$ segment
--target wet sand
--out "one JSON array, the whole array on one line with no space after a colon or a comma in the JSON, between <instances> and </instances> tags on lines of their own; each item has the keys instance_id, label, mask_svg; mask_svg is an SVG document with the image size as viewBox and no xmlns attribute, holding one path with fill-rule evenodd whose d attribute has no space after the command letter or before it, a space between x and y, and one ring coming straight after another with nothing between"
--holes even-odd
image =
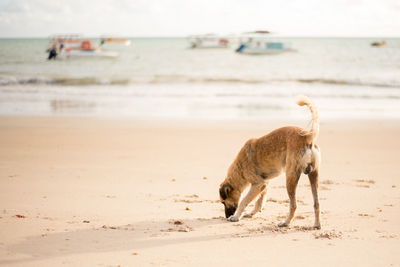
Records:
<instances>
[{"instance_id":1,"label":"wet sand","mask_svg":"<svg viewBox=\"0 0 400 267\"><path fill-rule=\"evenodd\" d=\"M289 208L283 175L270 182L264 210L253 218L233 223L225 221L222 203L218 203L218 188L236 154L247 139L261 136L277 127L288 125L288 122L221 122L187 121L161 122L32 117L0 117L0 266L50 266L67 265L100 266L288 266L400 266L400 180L399 155L400 147L400 121L372 121L322 122L319 142L322 152L322 165L320 186L321 230L310 229L314 220L312 197L306 176L301 177L298 189L298 206L295 219L289 229L276 226L286 215ZM304 121L296 125L305 126Z\"/></svg>"}]
</instances>

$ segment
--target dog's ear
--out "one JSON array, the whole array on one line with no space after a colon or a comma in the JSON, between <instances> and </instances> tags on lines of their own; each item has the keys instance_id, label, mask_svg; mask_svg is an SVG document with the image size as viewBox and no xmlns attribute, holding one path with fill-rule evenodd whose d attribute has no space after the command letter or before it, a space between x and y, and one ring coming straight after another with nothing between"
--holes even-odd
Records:
<instances>
[{"instance_id":1,"label":"dog's ear","mask_svg":"<svg viewBox=\"0 0 400 267\"><path fill-rule=\"evenodd\" d=\"M219 191L220 193L221 198L224 200L228 197L229 193L231 192L233 188L228 184L226 184L222 186Z\"/></svg>"}]
</instances>

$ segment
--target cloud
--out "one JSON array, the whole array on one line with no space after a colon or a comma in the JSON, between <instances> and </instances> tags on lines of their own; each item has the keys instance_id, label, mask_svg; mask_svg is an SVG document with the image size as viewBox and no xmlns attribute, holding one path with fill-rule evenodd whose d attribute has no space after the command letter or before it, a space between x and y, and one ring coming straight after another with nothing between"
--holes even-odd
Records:
<instances>
[{"instance_id":1,"label":"cloud","mask_svg":"<svg viewBox=\"0 0 400 267\"><path fill-rule=\"evenodd\" d=\"M254 0L250 1L238 0L99 0L70 0L61 2L48 0L0 0L0 36L47 36L54 33L66 33L71 32L82 33L86 35L99 35L105 33L113 33L126 36L183 36L194 34L211 32L224 33L237 33L257 29L268 29L284 35L307 36L381 36L385 35L398 36L400 32L400 3L396 0L312 0L304 1L288 0L274 1Z\"/></svg>"}]
</instances>

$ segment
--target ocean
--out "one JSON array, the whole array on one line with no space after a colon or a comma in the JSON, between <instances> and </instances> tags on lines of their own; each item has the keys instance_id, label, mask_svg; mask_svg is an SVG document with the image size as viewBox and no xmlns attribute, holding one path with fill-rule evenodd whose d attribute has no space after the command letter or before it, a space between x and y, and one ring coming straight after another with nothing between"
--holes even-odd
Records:
<instances>
[{"instance_id":1,"label":"ocean","mask_svg":"<svg viewBox=\"0 0 400 267\"><path fill-rule=\"evenodd\" d=\"M184 119L215 120L277 120L310 118L308 111L295 105L296 96L302 94L309 96L317 103L322 121L333 119L400 119L400 39L386 38L387 47L372 47L370 43L382 39L374 38L275 38L274 40L289 43L295 51L274 55L246 55L235 53L235 45L227 49L190 49L186 38L131 38L132 46L116 46L103 48L119 52L118 58L84 58L47 61L48 39L0 39L0 115L33 116L75 116L126 119L153 119L157 120Z\"/></svg>"}]
</instances>

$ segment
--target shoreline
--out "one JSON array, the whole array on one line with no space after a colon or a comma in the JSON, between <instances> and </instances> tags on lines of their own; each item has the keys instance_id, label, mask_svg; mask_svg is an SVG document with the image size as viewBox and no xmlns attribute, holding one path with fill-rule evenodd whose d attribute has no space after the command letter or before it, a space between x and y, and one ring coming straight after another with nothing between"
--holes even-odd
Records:
<instances>
[{"instance_id":1,"label":"shoreline","mask_svg":"<svg viewBox=\"0 0 400 267\"><path fill-rule=\"evenodd\" d=\"M0 110L0 114L22 116L26 115L41 116L82 116L96 118L147 120L207 120L211 119L220 121L231 120L292 120L301 120L309 115L305 109L302 109L295 105L296 95L306 95L313 99L319 108L320 117L327 120L346 119L358 120L371 119L400 119L400 109L398 104L399 90L395 88L390 89L382 87L378 88L340 85L276 83L266 85L258 84L238 85L226 83L150 83L148 84L135 84L123 86L59 86L55 85L45 86L0 86L0 99L2 103Z\"/></svg>"},{"instance_id":2,"label":"shoreline","mask_svg":"<svg viewBox=\"0 0 400 267\"><path fill-rule=\"evenodd\" d=\"M310 118L308 115L303 119L299 118L253 119L202 119L180 118L165 119L161 118L144 118L118 117L73 116L63 115L0 115L0 122L9 124L15 121L23 121L26 126L42 122L44 123L62 121L67 121L85 124L87 122L99 125L103 123L118 124L122 127L166 127L183 127L187 128L206 127L230 127L242 128L244 125L250 129L259 129L264 127L266 131L271 127L297 126L307 128L307 124ZM400 126L400 119L394 118L351 118L325 118L320 122L321 126L327 127L330 129L336 127L355 127L360 128L371 127L368 125L377 125L390 128L396 128ZM260 123L267 123L261 126ZM307 109L305 113L310 113ZM34 122L29 123L29 119ZM127 124L131 122L133 124Z\"/></svg>"}]
</instances>

